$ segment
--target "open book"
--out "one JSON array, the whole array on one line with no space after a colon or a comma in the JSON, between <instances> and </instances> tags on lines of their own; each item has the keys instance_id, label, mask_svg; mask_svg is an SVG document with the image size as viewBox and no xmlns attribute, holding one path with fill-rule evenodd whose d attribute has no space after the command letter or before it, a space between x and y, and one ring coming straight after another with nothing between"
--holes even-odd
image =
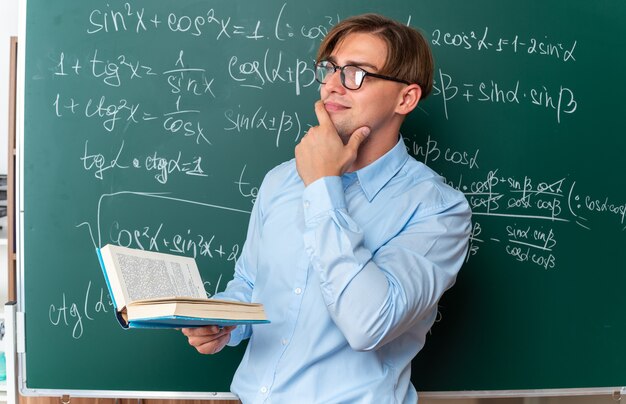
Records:
<instances>
[{"instance_id":1,"label":"open book","mask_svg":"<svg viewBox=\"0 0 626 404\"><path fill-rule=\"evenodd\" d=\"M118 320L124 328L177 328L210 325L230 325L268 322L261 304L236 302L206 298L206 293L196 264L193 258L128 248L108 244L97 251L109 291L114 304Z\"/></svg>"}]
</instances>

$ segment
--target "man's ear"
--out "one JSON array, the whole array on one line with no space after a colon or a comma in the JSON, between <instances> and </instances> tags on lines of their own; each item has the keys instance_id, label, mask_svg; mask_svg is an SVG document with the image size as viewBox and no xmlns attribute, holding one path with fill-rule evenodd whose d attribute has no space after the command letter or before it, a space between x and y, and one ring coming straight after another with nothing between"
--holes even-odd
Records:
<instances>
[{"instance_id":1,"label":"man's ear","mask_svg":"<svg viewBox=\"0 0 626 404\"><path fill-rule=\"evenodd\" d=\"M412 110L416 108L421 97L422 92L420 86L416 84L410 84L401 91L400 96L399 103L397 106L395 112L401 115L405 115L409 114Z\"/></svg>"}]
</instances>

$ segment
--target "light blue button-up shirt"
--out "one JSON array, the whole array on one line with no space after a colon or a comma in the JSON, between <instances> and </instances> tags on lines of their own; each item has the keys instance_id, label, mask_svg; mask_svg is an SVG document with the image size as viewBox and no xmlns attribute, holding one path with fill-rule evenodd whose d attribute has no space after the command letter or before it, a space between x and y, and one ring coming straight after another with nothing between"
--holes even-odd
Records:
<instances>
[{"instance_id":1,"label":"light blue button-up shirt","mask_svg":"<svg viewBox=\"0 0 626 404\"><path fill-rule=\"evenodd\" d=\"M448 186L440 176L408 155L401 139L394 148L370 165L353 173L319 179L305 188L297 172L294 160L281 164L268 173L261 186L252 214L245 245L236 266L234 278L218 297L263 303L271 324L240 326L232 332L229 346L238 344L244 339L251 339L230 388L245 403L415 403L418 395L410 380L410 362L424 345L426 335L436 318L438 301L443 293L452 286L466 254L471 213L464 195Z\"/></svg>"}]
</instances>

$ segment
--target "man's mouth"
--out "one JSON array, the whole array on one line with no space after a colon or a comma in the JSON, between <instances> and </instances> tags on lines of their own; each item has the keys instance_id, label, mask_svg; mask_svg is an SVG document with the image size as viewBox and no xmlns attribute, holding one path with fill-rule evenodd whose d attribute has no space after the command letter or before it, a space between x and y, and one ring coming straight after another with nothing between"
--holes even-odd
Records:
<instances>
[{"instance_id":1,"label":"man's mouth","mask_svg":"<svg viewBox=\"0 0 626 404\"><path fill-rule=\"evenodd\" d=\"M324 103L325 109L329 112L337 112L345 110L349 108L348 106L343 105L343 104L331 101L327 101Z\"/></svg>"}]
</instances>

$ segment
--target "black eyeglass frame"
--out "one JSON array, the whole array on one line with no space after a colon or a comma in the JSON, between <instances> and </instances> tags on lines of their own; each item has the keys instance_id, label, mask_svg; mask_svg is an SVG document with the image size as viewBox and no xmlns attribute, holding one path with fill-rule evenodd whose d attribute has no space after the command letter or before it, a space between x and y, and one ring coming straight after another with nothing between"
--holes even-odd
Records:
<instances>
[{"instance_id":1,"label":"black eyeglass frame","mask_svg":"<svg viewBox=\"0 0 626 404\"><path fill-rule=\"evenodd\" d=\"M325 82L319 81L317 73L318 69L322 69L329 70L323 64L325 63L331 65L334 71L326 76L327 77L336 72L340 69L340 75L341 83L343 87L349 90L357 90L361 88L363 84L365 77L369 76L385 80L397 82L405 84L410 85L411 83L405 80L392 77L369 72L360 67L356 65L349 65L339 66L332 62L328 60L323 60L318 62L314 64L315 70L315 78L317 82L321 84L325 84ZM344 69L347 67L352 67L362 71L364 73L363 78L357 88L349 88L345 83L345 76Z\"/></svg>"}]
</instances>

